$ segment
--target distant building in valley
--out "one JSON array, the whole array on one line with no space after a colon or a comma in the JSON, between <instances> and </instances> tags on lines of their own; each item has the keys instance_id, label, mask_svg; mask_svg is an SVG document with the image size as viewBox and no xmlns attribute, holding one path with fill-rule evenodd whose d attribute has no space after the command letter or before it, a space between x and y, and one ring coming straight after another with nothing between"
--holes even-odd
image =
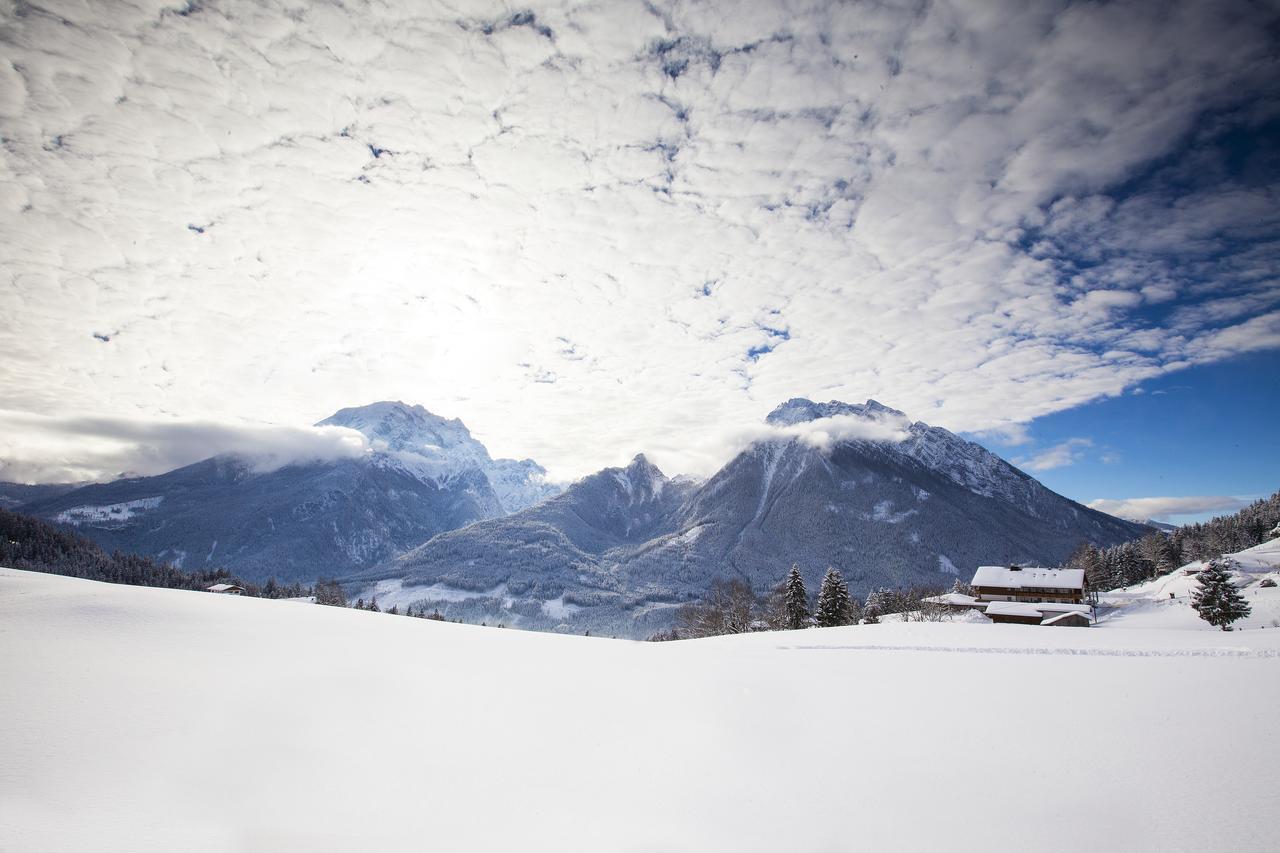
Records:
<instances>
[{"instance_id":1,"label":"distant building in valley","mask_svg":"<svg viewBox=\"0 0 1280 853\"><path fill-rule=\"evenodd\" d=\"M244 588L238 585L227 583L217 583L206 588L206 591L214 593L233 595L241 595L245 593Z\"/></svg>"}]
</instances>

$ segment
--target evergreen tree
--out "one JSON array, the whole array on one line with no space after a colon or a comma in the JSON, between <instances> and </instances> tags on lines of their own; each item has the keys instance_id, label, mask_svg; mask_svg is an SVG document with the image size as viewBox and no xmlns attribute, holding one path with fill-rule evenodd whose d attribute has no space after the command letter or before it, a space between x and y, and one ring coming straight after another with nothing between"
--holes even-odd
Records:
<instances>
[{"instance_id":1,"label":"evergreen tree","mask_svg":"<svg viewBox=\"0 0 1280 853\"><path fill-rule=\"evenodd\" d=\"M377 603L376 596L374 596L370 601L368 605L368 609L373 612L381 612L381 611Z\"/></svg>"},{"instance_id":2,"label":"evergreen tree","mask_svg":"<svg viewBox=\"0 0 1280 853\"><path fill-rule=\"evenodd\" d=\"M332 606L345 607L347 602L340 584L333 580L320 580L315 584L314 591L315 600L317 604Z\"/></svg>"},{"instance_id":3,"label":"evergreen tree","mask_svg":"<svg viewBox=\"0 0 1280 853\"><path fill-rule=\"evenodd\" d=\"M1230 572L1230 561L1213 560L1198 575L1200 587L1192 593L1192 603L1202 619L1226 631L1231 630L1230 624L1249 615L1252 609L1232 582Z\"/></svg>"},{"instance_id":4,"label":"evergreen tree","mask_svg":"<svg viewBox=\"0 0 1280 853\"><path fill-rule=\"evenodd\" d=\"M889 612L890 601L893 593L889 590L882 588L869 592L863 609L863 621L867 624L878 624L881 617Z\"/></svg>"},{"instance_id":5,"label":"evergreen tree","mask_svg":"<svg viewBox=\"0 0 1280 853\"><path fill-rule=\"evenodd\" d=\"M807 591L797 563L793 565L785 581L785 629L792 630L806 628L810 614L808 604Z\"/></svg>"},{"instance_id":6,"label":"evergreen tree","mask_svg":"<svg viewBox=\"0 0 1280 853\"><path fill-rule=\"evenodd\" d=\"M853 608L848 589L839 572L833 567L829 567L822 582L817 602L815 617L818 627L831 627L852 624Z\"/></svg>"}]
</instances>

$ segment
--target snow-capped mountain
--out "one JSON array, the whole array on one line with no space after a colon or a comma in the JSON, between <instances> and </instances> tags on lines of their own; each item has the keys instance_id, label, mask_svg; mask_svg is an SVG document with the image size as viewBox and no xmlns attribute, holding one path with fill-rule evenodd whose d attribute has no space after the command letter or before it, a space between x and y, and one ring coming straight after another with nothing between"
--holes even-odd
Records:
<instances>
[{"instance_id":1,"label":"snow-capped mountain","mask_svg":"<svg viewBox=\"0 0 1280 853\"><path fill-rule=\"evenodd\" d=\"M484 474L497 501L488 513L488 517L519 511L559 492L560 487L547 481L545 469L532 460L492 459L484 445L474 439L461 420L441 418L419 405L412 406L396 401L344 409L319 422L316 426L340 426L358 430L369 440L376 464L399 468L424 480L444 484L477 470Z\"/></svg>"},{"instance_id":2,"label":"snow-capped mountain","mask_svg":"<svg viewBox=\"0 0 1280 853\"><path fill-rule=\"evenodd\" d=\"M382 561L447 530L521 509L559 491L545 480L545 471L532 460L494 460L460 421L443 419L418 406L386 402L342 410L320 423L358 429L369 441L369 450L358 458L297 464L262 472L251 461L229 456L216 457L157 476L117 480L27 502L20 510L71 526L103 546L161 558L188 568L226 566L248 580L303 580L347 574Z\"/></svg>"},{"instance_id":3,"label":"snow-capped mountain","mask_svg":"<svg viewBox=\"0 0 1280 853\"><path fill-rule=\"evenodd\" d=\"M776 431L747 448L704 483L668 479L641 456L625 469L607 469L573 484L563 494L529 510L446 533L363 576L400 601L427 600L444 588L473 593L447 605L464 618L485 618L532 627L587 628L639 636L668 621L677 605L703 593L714 577L741 577L763 593L776 584L794 561L814 588L827 566L837 566L859 595L882 585L947 584L981 564L1012 562L1057 563L1081 542L1114 543L1139 536L1145 528L1090 509L1061 496L982 447L873 401L856 405L795 399L780 405L766 420Z\"/></svg>"}]
</instances>

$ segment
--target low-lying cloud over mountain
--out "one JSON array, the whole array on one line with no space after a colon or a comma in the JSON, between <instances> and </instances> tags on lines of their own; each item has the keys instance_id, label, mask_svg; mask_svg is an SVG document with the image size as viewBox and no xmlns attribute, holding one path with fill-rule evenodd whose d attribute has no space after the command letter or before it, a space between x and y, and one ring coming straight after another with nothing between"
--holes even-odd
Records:
<instances>
[{"instance_id":1,"label":"low-lying cloud over mountain","mask_svg":"<svg viewBox=\"0 0 1280 853\"><path fill-rule=\"evenodd\" d=\"M290 464L358 458L369 451L369 441L357 430L339 426L296 426L187 420L163 420L111 417L43 417L17 412L0 411L0 481L48 483L110 480L125 474L144 476L160 474L212 456L230 454L242 457L253 472L271 472Z\"/></svg>"},{"instance_id":2,"label":"low-lying cloud over mountain","mask_svg":"<svg viewBox=\"0 0 1280 853\"><path fill-rule=\"evenodd\" d=\"M441 532L520 510L560 491L534 460L493 459L463 424L399 402L384 402L341 410L312 429L243 430L206 425L151 431L144 425L95 420L60 425L67 430L112 430L111 435L143 444L154 462L195 454L201 460L155 476L136 476L67 491L6 488L0 497L27 512L74 527L103 546L158 557L188 568L229 567L246 579L263 580L270 576L308 581L351 572L386 559Z\"/></svg>"}]
</instances>

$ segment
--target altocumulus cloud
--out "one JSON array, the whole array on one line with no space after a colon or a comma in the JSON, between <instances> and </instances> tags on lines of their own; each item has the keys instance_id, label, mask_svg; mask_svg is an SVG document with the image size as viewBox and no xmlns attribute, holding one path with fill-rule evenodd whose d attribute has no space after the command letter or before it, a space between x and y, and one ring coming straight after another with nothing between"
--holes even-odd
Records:
<instances>
[{"instance_id":1,"label":"altocumulus cloud","mask_svg":"<svg viewBox=\"0 0 1280 853\"><path fill-rule=\"evenodd\" d=\"M0 24L0 408L59 416L81 412L305 423L366 400L408 398L462 418L496 455L535 456L558 478L580 475L638 450L665 446L673 469L709 472L735 442L703 448L708 425L752 423L789 396L884 400L924 420L958 430L1003 430L1181 368L1280 343L1275 176L1237 143L1274 125L1275 12L1265 4L1222 2L644 3L279 4L268 0L175 3L6 5ZM65 431L48 429L42 439L71 467L76 450Z\"/></svg>"},{"instance_id":2,"label":"altocumulus cloud","mask_svg":"<svg viewBox=\"0 0 1280 853\"><path fill-rule=\"evenodd\" d=\"M334 426L299 428L268 425L186 421L174 422L108 417L44 417L0 410L0 480L22 482L74 482L110 479L122 474L153 475L216 455L232 454L245 459L256 472L272 471L289 464L359 457L368 451L367 440L358 431Z\"/></svg>"}]
</instances>

